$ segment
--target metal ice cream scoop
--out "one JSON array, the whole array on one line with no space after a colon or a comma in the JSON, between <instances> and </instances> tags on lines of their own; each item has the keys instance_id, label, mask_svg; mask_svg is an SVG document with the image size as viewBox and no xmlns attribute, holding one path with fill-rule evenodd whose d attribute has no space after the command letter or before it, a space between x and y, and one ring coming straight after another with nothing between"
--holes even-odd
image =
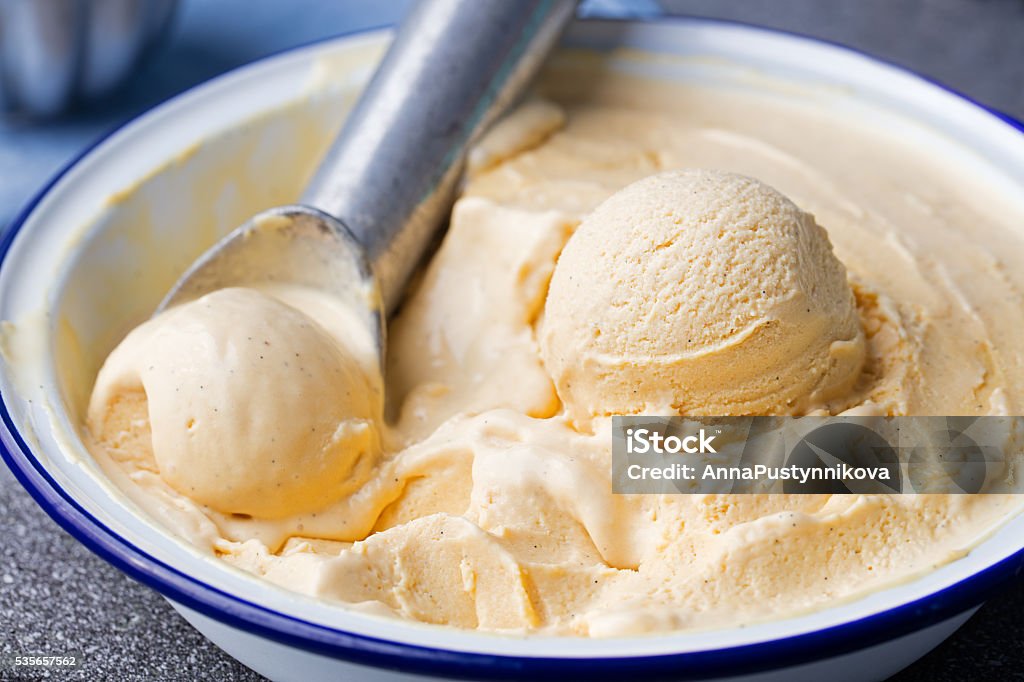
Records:
<instances>
[{"instance_id":1,"label":"metal ice cream scoop","mask_svg":"<svg viewBox=\"0 0 1024 682\"><path fill-rule=\"evenodd\" d=\"M375 332L383 355L386 316L399 301L404 286L449 211L467 148L487 125L521 95L575 12L576 0L421 0L406 18L370 84L349 117L298 205L282 206L261 213L223 238L189 268L159 305L158 311L223 287L275 282L312 286L338 296L355 310L366 311L366 322Z\"/></svg>"}]
</instances>

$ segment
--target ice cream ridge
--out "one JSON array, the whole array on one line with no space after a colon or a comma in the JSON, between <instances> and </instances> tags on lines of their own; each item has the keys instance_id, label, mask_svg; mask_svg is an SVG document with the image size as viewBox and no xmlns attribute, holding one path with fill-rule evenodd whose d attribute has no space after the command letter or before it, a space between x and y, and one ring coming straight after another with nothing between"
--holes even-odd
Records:
<instances>
[{"instance_id":1,"label":"ice cream ridge","mask_svg":"<svg viewBox=\"0 0 1024 682\"><path fill-rule=\"evenodd\" d=\"M1021 300L1019 276L992 270L987 241L960 234L963 225L1001 235L1018 214L996 214L952 177L925 178L949 193L925 212L886 189L899 179L933 172L934 164L856 127L742 95L706 93L687 115L648 94L652 85L618 77L581 101L534 101L508 116L479 144L444 240L415 281L391 324L383 377L367 332L329 294L283 285L223 289L161 313L132 331L109 355L94 384L86 425L93 455L133 502L187 542L276 585L374 614L491 632L599 637L730 626L793 615L886 587L960 556L1022 505L1014 495L623 495L611 493L612 415L1012 414L1022 394L1022 352L999 343L1009 330L1024 328L1024 305L984 313L986 301ZM886 160L869 192L836 182L853 150L869 149ZM745 116L719 116L712 130L701 107Z\"/></svg>"}]
</instances>

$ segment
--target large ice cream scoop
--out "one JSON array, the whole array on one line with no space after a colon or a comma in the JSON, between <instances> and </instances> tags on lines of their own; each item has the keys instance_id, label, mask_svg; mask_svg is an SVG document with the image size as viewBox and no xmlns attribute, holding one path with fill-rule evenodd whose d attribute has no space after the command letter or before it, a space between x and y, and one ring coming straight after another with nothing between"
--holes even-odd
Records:
<instances>
[{"instance_id":1,"label":"large ice cream scoop","mask_svg":"<svg viewBox=\"0 0 1024 682\"><path fill-rule=\"evenodd\" d=\"M421 0L407 16L385 58L298 205L274 208L254 217L211 248L182 276L158 308L158 312L220 288L276 282L308 286L330 292L360 311L378 339L378 348L383 355L386 314L398 303L406 280L423 255L450 207L466 150L477 135L523 91L573 15L576 0Z\"/></svg>"},{"instance_id":2,"label":"large ice cream scoop","mask_svg":"<svg viewBox=\"0 0 1024 682\"><path fill-rule=\"evenodd\" d=\"M634 183L609 198L584 220L561 253L549 290L540 342L545 362L568 413L576 419L612 414L756 415L801 413L842 396L857 381L865 356L864 336L844 266L835 256L825 230L782 194L755 179L720 171L690 169L657 174Z\"/></svg>"}]
</instances>

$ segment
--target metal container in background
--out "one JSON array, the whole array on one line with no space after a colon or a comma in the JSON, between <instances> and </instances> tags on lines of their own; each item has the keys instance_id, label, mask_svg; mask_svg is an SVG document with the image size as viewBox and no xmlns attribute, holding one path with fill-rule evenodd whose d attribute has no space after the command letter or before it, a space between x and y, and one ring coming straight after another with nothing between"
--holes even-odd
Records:
<instances>
[{"instance_id":1,"label":"metal container in background","mask_svg":"<svg viewBox=\"0 0 1024 682\"><path fill-rule=\"evenodd\" d=\"M125 81L170 28L177 0L0 0L0 108L3 112L41 118L58 115L77 103L95 99L108 93Z\"/></svg>"}]
</instances>

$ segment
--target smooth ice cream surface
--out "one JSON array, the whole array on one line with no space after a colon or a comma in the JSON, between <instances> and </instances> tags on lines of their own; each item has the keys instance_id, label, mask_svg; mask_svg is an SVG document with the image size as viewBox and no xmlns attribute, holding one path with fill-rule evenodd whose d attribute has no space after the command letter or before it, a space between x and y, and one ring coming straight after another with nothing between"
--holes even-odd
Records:
<instances>
[{"instance_id":1,"label":"smooth ice cream surface","mask_svg":"<svg viewBox=\"0 0 1024 682\"><path fill-rule=\"evenodd\" d=\"M810 407L844 395L859 377L865 353L863 332L844 267L833 254L826 232L787 198L757 180L727 172L693 169L663 172L635 182L610 197L585 218L563 250L550 285L540 339L543 356L568 412L575 417L620 414L694 414L717 415L806 413Z\"/></svg>"},{"instance_id":2,"label":"smooth ice cream surface","mask_svg":"<svg viewBox=\"0 0 1024 682\"><path fill-rule=\"evenodd\" d=\"M94 437L111 448L145 447L133 433L142 428L151 438L151 451L160 475L173 489L219 512L274 518L321 507L360 486L362 473L378 453L379 394L364 368L336 336L304 312L267 293L247 288L222 289L170 310L134 330L111 355L99 373L89 410L89 428ZM315 300L315 295L290 290L284 297Z\"/></svg>"},{"instance_id":3,"label":"smooth ice cream surface","mask_svg":"<svg viewBox=\"0 0 1024 682\"><path fill-rule=\"evenodd\" d=\"M612 495L610 413L662 410L695 413L1019 414L1024 400L1024 277L1024 206L911 139L825 109L822 100L646 81L566 58L554 64L535 102L503 121L480 146L446 236L389 326L386 380L389 420L379 419L375 381L343 312L309 293L227 291L142 324L113 352L95 384L89 424L96 459L129 496L172 531L228 563L281 586L354 608L430 623L500 632L604 636L733 626L799 614L892 585L958 558L1024 505L1015 495ZM305 359L312 378L291 363L296 351ZM267 438L285 440L288 448L267 448Z\"/></svg>"}]
</instances>

